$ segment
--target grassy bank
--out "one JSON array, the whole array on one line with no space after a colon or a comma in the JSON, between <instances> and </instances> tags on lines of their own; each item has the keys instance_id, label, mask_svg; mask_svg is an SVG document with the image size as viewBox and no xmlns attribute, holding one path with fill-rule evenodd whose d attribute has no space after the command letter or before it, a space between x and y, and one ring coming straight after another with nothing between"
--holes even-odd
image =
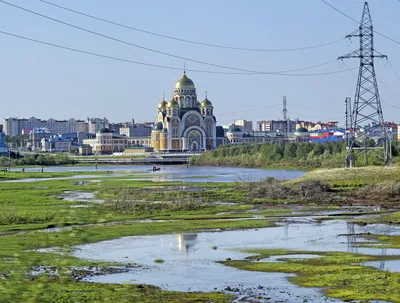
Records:
<instances>
[{"instance_id":1,"label":"grassy bank","mask_svg":"<svg viewBox=\"0 0 400 303\"><path fill-rule=\"evenodd\" d=\"M286 143L282 142L266 144L233 144L219 147L215 150L191 158L191 164L196 165L216 165L266 168L264 167L291 168L303 169L324 168L338 168L343 167L346 153L346 143L344 142L336 142L319 144L311 143ZM383 165L382 160L375 153L370 153L368 157L368 161L370 165ZM393 156L397 156L397 146L393 150ZM364 165L360 160L358 166Z\"/></svg>"},{"instance_id":2,"label":"grassy bank","mask_svg":"<svg viewBox=\"0 0 400 303\"><path fill-rule=\"evenodd\" d=\"M294 273L298 276L289 278L290 281L300 286L324 288L324 292L331 297L346 301L359 300L381 300L393 302L400 302L400 273L391 273L378 270L371 267L361 266L362 263L370 261L399 260L400 256L373 256L334 252L313 252L278 250L246 250L255 255L248 260L238 261L227 261L222 263L228 266L250 271ZM323 256L319 258L303 259L297 259L285 258L279 260L282 262L264 262L264 259L271 256L288 255L294 254L311 254Z\"/></svg>"}]
</instances>

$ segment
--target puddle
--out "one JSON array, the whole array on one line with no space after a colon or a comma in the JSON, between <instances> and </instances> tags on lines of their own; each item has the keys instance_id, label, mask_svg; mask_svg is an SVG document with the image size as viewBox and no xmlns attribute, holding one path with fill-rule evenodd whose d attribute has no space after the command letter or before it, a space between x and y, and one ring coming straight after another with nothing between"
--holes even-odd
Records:
<instances>
[{"instance_id":1,"label":"puddle","mask_svg":"<svg viewBox=\"0 0 400 303\"><path fill-rule=\"evenodd\" d=\"M72 255L93 260L112 260L120 262L132 262L143 265L148 269L144 271L136 270L125 273L94 277L89 277L86 281L101 283L141 283L155 285L165 289L179 291L200 291L205 292L222 291L236 295L238 300L242 299L246 302L253 300L260 302L270 302L268 298L273 298L282 302L303 302L307 300L311 302L340 302L326 297L316 288L302 288L294 285L287 281L288 274L248 272L229 267L216 263L217 260L224 260L228 257L232 259L242 259L250 254L233 251L227 251L223 245L215 249L211 246L214 242L211 236L223 237L224 233L202 233L200 234L185 234L160 236L130 237L119 239L117 243L110 241L98 243L91 247L84 246L76 250ZM153 261L162 258L165 262L159 265ZM109 249L111 244L113 248L111 252Z\"/></svg>"},{"instance_id":2,"label":"puddle","mask_svg":"<svg viewBox=\"0 0 400 303\"><path fill-rule=\"evenodd\" d=\"M94 199L97 193L93 192L89 192L73 191L63 191L64 195L57 198L59 198L68 201L82 202L93 203L103 203L106 201L98 199ZM81 206L74 206L77 207L83 207Z\"/></svg>"},{"instance_id":3,"label":"puddle","mask_svg":"<svg viewBox=\"0 0 400 303\"><path fill-rule=\"evenodd\" d=\"M400 260L390 260L386 261L374 261L362 263L363 266L371 266L378 269L385 271L394 272L400 272Z\"/></svg>"},{"instance_id":4,"label":"puddle","mask_svg":"<svg viewBox=\"0 0 400 303\"><path fill-rule=\"evenodd\" d=\"M306 300L310 302L341 302L326 298L319 289L311 288L302 288L290 283L285 279L290 275L279 273L270 273L248 272L225 266L216 262L230 258L234 260L240 260L250 255L233 249L258 248L277 248L308 251L337 251L376 255L400 255L400 249L360 248L356 246L358 242L365 242L363 238L349 236L343 237L338 234L351 234L374 233L392 235L400 235L400 227L395 227L384 225L374 225L360 226L342 221L332 221L317 223L301 218L287 221L277 227L254 230L207 232L195 234L162 235L152 236L128 237L75 247L73 251L73 256L86 259L139 264L148 267L146 271L137 270L119 274L101 276L88 278L88 281L104 283L140 283L154 285L168 290L209 292L214 291L234 292L238 297L253 298L262 297L284 302L302 302ZM317 255L297 255L271 257L270 262L285 257L292 258L299 258L320 257ZM158 264L153 261L160 258L164 260L163 264ZM388 267L394 264L387 262Z\"/></svg>"}]
</instances>

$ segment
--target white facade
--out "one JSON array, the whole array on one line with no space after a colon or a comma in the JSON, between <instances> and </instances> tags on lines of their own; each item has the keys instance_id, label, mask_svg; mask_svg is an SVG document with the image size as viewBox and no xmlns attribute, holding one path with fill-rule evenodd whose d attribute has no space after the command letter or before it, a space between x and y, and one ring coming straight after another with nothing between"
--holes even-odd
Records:
<instances>
[{"instance_id":1,"label":"white facade","mask_svg":"<svg viewBox=\"0 0 400 303\"><path fill-rule=\"evenodd\" d=\"M72 118L68 120L56 120L52 118L45 120L38 119L34 117L31 117L28 119L8 118L3 120L3 125L5 134L9 136L15 136L28 133L33 129L38 128L46 128L52 131L53 133L62 134L74 132L88 132L88 123L83 120L76 120Z\"/></svg>"},{"instance_id":2,"label":"white facade","mask_svg":"<svg viewBox=\"0 0 400 303\"><path fill-rule=\"evenodd\" d=\"M71 141L58 136L53 136L55 137L47 138L43 138L41 141L41 150L44 152L48 152L52 153L59 152L69 152L72 143Z\"/></svg>"}]
</instances>

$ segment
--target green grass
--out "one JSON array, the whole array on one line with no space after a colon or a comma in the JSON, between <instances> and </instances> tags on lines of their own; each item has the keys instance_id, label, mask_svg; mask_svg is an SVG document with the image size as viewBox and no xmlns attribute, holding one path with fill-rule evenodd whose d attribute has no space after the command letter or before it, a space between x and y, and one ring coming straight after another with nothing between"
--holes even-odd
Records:
<instances>
[{"instance_id":1,"label":"green grass","mask_svg":"<svg viewBox=\"0 0 400 303\"><path fill-rule=\"evenodd\" d=\"M254 256L242 261L232 261L220 262L226 265L249 271L294 273L298 276L288 278L290 281L298 285L306 287L314 287L323 288L325 292L328 296L346 301L359 300L381 300L393 302L400 302L400 273L393 273L385 272L369 267L358 265L361 263L369 261L377 261L395 259L400 259L400 256L382 256L384 257L334 252L312 252L280 250L247 250L244 252L254 253ZM305 259L294 259L286 258L279 260L283 262L263 262L262 259L270 256L289 255L291 254L313 254L323 256L319 258Z\"/></svg>"},{"instance_id":2,"label":"green grass","mask_svg":"<svg viewBox=\"0 0 400 303\"><path fill-rule=\"evenodd\" d=\"M159 259L155 259L154 262L160 264L164 263L165 262L164 259L158 258Z\"/></svg>"},{"instance_id":3,"label":"green grass","mask_svg":"<svg viewBox=\"0 0 400 303\"><path fill-rule=\"evenodd\" d=\"M316 180L330 184L333 187L346 187L353 188L368 185L376 184L385 181L400 181L400 167L385 167L371 166L369 167L360 167L349 169L342 168L328 169L320 169L309 172L300 178L290 182L295 183L303 181L312 181Z\"/></svg>"}]
</instances>

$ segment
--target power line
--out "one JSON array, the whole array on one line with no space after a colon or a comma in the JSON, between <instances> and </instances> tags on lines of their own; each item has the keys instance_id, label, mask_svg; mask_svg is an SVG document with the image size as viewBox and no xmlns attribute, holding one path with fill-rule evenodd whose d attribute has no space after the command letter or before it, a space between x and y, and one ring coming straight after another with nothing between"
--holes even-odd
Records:
<instances>
[{"instance_id":1,"label":"power line","mask_svg":"<svg viewBox=\"0 0 400 303\"><path fill-rule=\"evenodd\" d=\"M257 110L270 108L274 108L282 105L280 104L274 104L276 105L266 106L258 108L249 109L236 111L230 112L221 113L217 113L214 115L218 116L230 114L239 113L247 112Z\"/></svg>"},{"instance_id":2,"label":"power line","mask_svg":"<svg viewBox=\"0 0 400 303\"><path fill-rule=\"evenodd\" d=\"M100 21L120 27L151 35L164 38L187 43L204 46L225 49L242 51L263 52L283 52L298 51L318 48L334 44L343 40L343 38L325 43L320 44L316 45L303 47L293 48L273 49L251 48L236 47L223 45L215 44L208 43L185 39L157 33L145 30L127 25L113 21L102 18L79 11L47 1L43 0L38 0L46 4L77 14Z\"/></svg>"},{"instance_id":3,"label":"power line","mask_svg":"<svg viewBox=\"0 0 400 303\"><path fill-rule=\"evenodd\" d=\"M172 70L176 70L183 71L183 68L174 67L143 62L126 59L112 56L104 55L69 47L56 44L23 36L3 31L0 30L0 34L10 36L32 42L49 46L70 51L84 54L97 57L128 63L141 65L159 68ZM337 71L320 73L298 74L269 73L255 73L233 72L226 72L214 71L191 69L186 69L187 71L201 73L213 74L234 75L263 75L286 76L318 76L336 74L340 73L347 72L347 70L341 70Z\"/></svg>"},{"instance_id":4,"label":"power line","mask_svg":"<svg viewBox=\"0 0 400 303\"><path fill-rule=\"evenodd\" d=\"M360 24L360 22L350 16L337 8L326 1L324 0L320 0L330 7L341 14L358 24ZM381 33L374 30L373 31L374 33L393 42L400 45L400 41L396 40L385 35Z\"/></svg>"},{"instance_id":5,"label":"power line","mask_svg":"<svg viewBox=\"0 0 400 303\"><path fill-rule=\"evenodd\" d=\"M390 67L397 78L398 79L400 80L400 76L399 75L395 70L393 66L389 60L387 58L387 61ZM400 0L399 1L400 3Z\"/></svg>"},{"instance_id":6,"label":"power line","mask_svg":"<svg viewBox=\"0 0 400 303\"><path fill-rule=\"evenodd\" d=\"M266 72L250 70L226 66L207 62L184 57L161 51L136 44L123 40L116 38L78 26L53 18L31 10L10 3L2 0L0 0L1 3L5 4L24 11L44 18L67 26L101 37L130 46L156 53L171 57L193 62L210 66L244 72L250 73L263 74L279 74L288 73L296 71L305 70L303 69L298 69L286 71L274 72ZM329 64L335 61L329 61L324 63L317 65L313 67L308 67L304 69L308 69Z\"/></svg>"},{"instance_id":7,"label":"power line","mask_svg":"<svg viewBox=\"0 0 400 303\"><path fill-rule=\"evenodd\" d=\"M44 41L26 37L19 35L14 34L0 30L0 34L1 34L32 42L75 52L97 57L128 63L143 65L153 67L166 69L183 71L184 69L179 67L175 67L162 65L143 62L110 56L91 52L56 44ZM186 71L194 72L199 73L214 74L227 75L261 75L284 76L295 76L299 77L304 76L318 76L329 75L347 72L346 70L341 70L337 71L320 73L308 74L293 74L271 73L252 73L230 72L225 72L213 71L194 69L186 69Z\"/></svg>"},{"instance_id":8,"label":"power line","mask_svg":"<svg viewBox=\"0 0 400 303\"><path fill-rule=\"evenodd\" d=\"M400 95L400 93L399 93L391 88L384 82L380 79L380 77L376 75L377 80L385 87L389 90L398 95ZM343 63L357 80L358 76L351 70L349 68L345 62L346 61L342 60ZM381 102L386 104L394 108L400 108L389 103L382 100L381 101ZM395 72L394 69L393 71Z\"/></svg>"}]
</instances>

